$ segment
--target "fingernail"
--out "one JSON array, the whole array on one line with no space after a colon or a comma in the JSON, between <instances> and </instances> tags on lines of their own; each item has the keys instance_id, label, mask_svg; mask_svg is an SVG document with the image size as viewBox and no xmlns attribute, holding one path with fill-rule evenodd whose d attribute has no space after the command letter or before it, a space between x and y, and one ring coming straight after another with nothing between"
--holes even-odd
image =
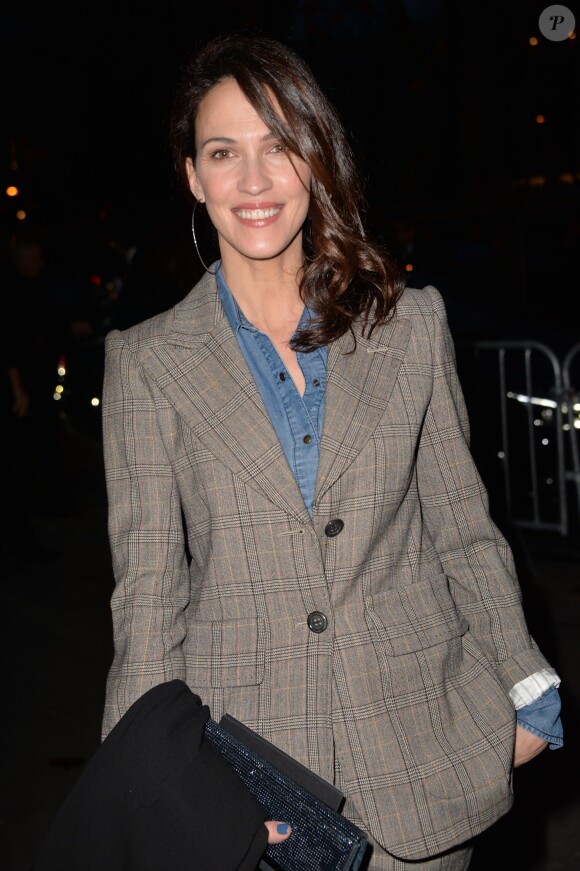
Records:
<instances>
[{"instance_id":1,"label":"fingernail","mask_svg":"<svg viewBox=\"0 0 580 871\"><path fill-rule=\"evenodd\" d=\"M289 827L287 823L279 823L277 826L277 833L280 834L284 835L288 833L289 829Z\"/></svg>"}]
</instances>

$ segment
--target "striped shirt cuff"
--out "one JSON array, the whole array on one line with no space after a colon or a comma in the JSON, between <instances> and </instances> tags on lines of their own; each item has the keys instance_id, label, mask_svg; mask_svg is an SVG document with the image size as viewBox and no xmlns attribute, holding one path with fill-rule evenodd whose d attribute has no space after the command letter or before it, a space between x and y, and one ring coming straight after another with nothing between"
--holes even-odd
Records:
<instances>
[{"instance_id":1,"label":"striped shirt cuff","mask_svg":"<svg viewBox=\"0 0 580 871\"><path fill-rule=\"evenodd\" d=\"M547 668L537 672L519 682L510 690L509 695L513 702L516 710L526 706L532 703L538 699L551 688L559 688L561 681L554 668Z\"/></svg>"}]
</instances>

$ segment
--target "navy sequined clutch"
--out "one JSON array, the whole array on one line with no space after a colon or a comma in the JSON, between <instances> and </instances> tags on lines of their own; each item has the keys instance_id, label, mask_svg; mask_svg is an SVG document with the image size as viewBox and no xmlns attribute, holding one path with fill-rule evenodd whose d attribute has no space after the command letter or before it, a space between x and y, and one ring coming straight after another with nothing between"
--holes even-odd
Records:
<instances>
[{"instance_id":1,"label":"navy sequined clutch","mask_svg":"<svg viewBox=\"0 0 580 871\"><path fill-rule=\"evenodd\" d=\"M354 871L360 868L368 843L366 835L339 812L345 796L339 790L228 714L217 723L209 718L205 728L205 736L233 767L249 789L265 808L270 819L288 822L292 828L292 835L281 844L269 845L259 866L260 871Z\"/></svg>"}]
</instances>

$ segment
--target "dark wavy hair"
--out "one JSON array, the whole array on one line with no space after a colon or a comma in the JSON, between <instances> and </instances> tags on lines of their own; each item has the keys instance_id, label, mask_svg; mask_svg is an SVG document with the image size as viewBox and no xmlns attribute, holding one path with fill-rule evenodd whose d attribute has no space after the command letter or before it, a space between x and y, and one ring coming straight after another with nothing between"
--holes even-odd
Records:
<instances>
[{"instance_id":1,"label":"dark wavy hair","mask_svg":"<svg viewBox=\"0 0 580 871\"><path fill-rule=\"evenodd\" d=\"M375 327L389 320L405 285L404 273L397 261L376 241L368 238L362 221L363 193L352 150L337 112L325 96L306 62L286 45L269 37L243 34L216 37L200 49L184 67L173 102L170 122L169 143L179 184L188 199L192 199L185 168L187 156L195 162L195 121L201 101L216 84L227 78L234 79L260 117L286 147L309 165L312 175L309 213L303 229L304 266L300 276L299 287L302 301L316 312L317 318L310 328L300 331L291 343L295 350L310 350L332 342L350 330L356 317L363 318L363 335L370 336ZM281 115L274 109L271 94L280 108Z\"/></svg>"}]
</instances>

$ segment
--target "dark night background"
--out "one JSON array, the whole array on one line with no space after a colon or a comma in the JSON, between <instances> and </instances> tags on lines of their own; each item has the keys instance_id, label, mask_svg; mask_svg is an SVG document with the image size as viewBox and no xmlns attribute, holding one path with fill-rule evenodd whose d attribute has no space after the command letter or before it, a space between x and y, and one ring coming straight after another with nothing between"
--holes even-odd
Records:
<instances>
[{"instance_id":1,"label":"dark night background","mask_svg":"<svg viewBox=\"0 0 580 871\"><path fill-rule=\"evenodd\" d=\"M63 551L53 563L20 557L2 562L5 659L2 686L10 733L4 743L4 795L0 797L0 851L10 855L7 871L25 871L56 810L99 743L105 680L112 657L110 601L113 582L108 544L99 406L105 334L170 306L202 275L191 240L189 209L176 190L166 140L170 102L181 66L197 46L216 34L245 29L280 38L303 54L346 123L364 176L368 223L407 269L409 285L435 284L446 301L452 331L458 342L489 338L538 340L561 358L580 338L580 99L580 38L553 43L539 33L538 17L547 4L526 0L247 0L243 2L102 0L98 3L33 3L21 0L0 12L3 101L0 117L0 276L7 333L14 328L6 314L12 286L6 279L11 240L25 229L40 236L46 252L46 285L54 315L64 324L61 436L63 452L54 462L60 506L32 506L42 542ZM578 652L578 541L579 503L568 539L544 532L510 539L519 565L530 627L563 676L568 753L544 754L539 762L516 772L518 803L515 814L491 830L474 870L509 867L516 871L575 871L579 866L580 801L574 777L574 735L580 715ZM475 369L465 381L474 450L495 505L497 394L491 402ZM25 336L31 331L27 312L18 327ZM580 25L580 4L567 3ZM9 449L4 449L4 469L14 461ZM88 332L67 329L78 323L91 326ZM5 194L10 185L19 189L17 198Z\"/></svg>"},{"instance_id":2,"label":"dark night background","mask_svg":"<svg viewBox=\"0 0 580 871\"><path fill-rule=\"evenodd\" d=\"M21 4L3 12L2 79L4 83L2 189L13 183L22 191L17 199L2 196L1 219L5 239L24 223L42 228L49 246L49 265L65 294L83 293L83 282L99 267L100 249L154 244L172 235L185 264L177 294L188 288L197 268L190 245L188 212L175 189L165 140L170 100L181 64L197 44L221 31L248 28L284 39L309 61L347 124L365 177L369 220L373 230L413 269L410 284L436 283L449 302L452 327L464 336L510 330L568 347L575 338L579 273L576 255L580 241L580 129L577 123L580 87L578 39L552 43L541 35L536 22L545 4L520 0L506 2L474 0L365 0L295 0L277 5L258 1L207 4L171 0L155 3L104 0L98 4ZM163 309L174 301L170 291L157 305ZM15 219L16 209L26 210L26 222Z\"/></svg>"}]
</instances>

